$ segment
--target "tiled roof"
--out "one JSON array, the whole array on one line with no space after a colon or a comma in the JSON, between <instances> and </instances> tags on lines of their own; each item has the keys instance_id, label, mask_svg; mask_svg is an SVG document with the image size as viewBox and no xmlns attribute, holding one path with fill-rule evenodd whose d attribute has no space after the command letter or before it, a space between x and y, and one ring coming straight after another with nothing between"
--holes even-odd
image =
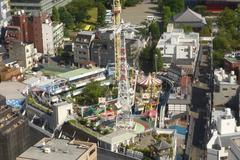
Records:
<instances>
[{"instance_id":1,"label":"tiled roof","mask_svg":"<svg viewBox=\"0 0 240 160\"><path fill-rule=\"evenodd\" d=\"M205 18L201 15L193 11L189 8L187 8L183 13L177 14L177 15L173 17L174 21L174 22L179 23L187 22L190 23L198 23L207 24Z\"/></svg>"}]
</instances>

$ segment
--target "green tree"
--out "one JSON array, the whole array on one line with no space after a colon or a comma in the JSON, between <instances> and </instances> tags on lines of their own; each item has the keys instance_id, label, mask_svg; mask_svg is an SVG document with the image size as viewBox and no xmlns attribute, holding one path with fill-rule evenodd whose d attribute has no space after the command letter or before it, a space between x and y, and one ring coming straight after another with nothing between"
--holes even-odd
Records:
<instances>
[{"instance_id":1,"label":"green tree","mask_svg":"<svg viewBox=\"0 0 240 160\"><path fill-rule=\"evenodd\" d=\"M213 59L214 65L219 67L223 67L224 63L224 51L218 50L219 51L214 51L213 54Z\"/></svg>"},{"instance_id":2,"label":"green tree","mask_svg":"<svg viewBox=\"0 0 240 160\"><path fill-rule=\"evenodd\" d=\"M107 89L105 89L107 88L102 86L101 87L100 82L92 82L88 84L84 87L82 94L77 97L76 96L76 100L79 104L84 105L90 105L97 104L98 102L98 98L106 95L105 94L105 93Z\"/></svg>"},{"instance_id":3,"label":"green tree","mask_svg":"<svg viewBox=\"0 0 240 160\"><path fill-rule=\"evenodd\" d=\"M237 17L236 12L235 14L234 10L227 8L222 12L221 12L218 19L218 23L220 27L223 27L227 29L234 27L237 25L238 20L236 20L240 17Z\"/></svg>"},{"instance_id":4,"label":"green tree","mask_svg":"<svg viewBox=\"0 0 240 160\"><path fill-rule=\"evenodd\" d=\"M184 0L163 0L163 5L166 6L170 7L171 11L172 11L176 14L182 12L184 10L184 6L185 2Z\"/></svg>"},{"instance_id":5,"label":"green tree","mask_svg":"<svg viewBox=\"0 0 240 160\"><path fill-rule=\"evenodd\" d=\"M102 4L104 3L98 3L97 6L98 10L98 14L97 21L100 26L102 26L106 23L105 22L106 9L105 6Z\"/></svg>"},{"instance_id":6,"label":"green tree","mask_svg":"<svg viewBox=\"0 0 240 160\"><path fill-rule=\"evenodd\" d=\"M57 8L54 6L52 10L52 21L58 21L56 22L60 21L60 16Z\"/></svg>"},{"instance_id":7,"label":"green tree","mask_svg":"<svg viewBox=\"0 0 240 160\"><path fill-rule=\"evenodd\" d=\"M213 44L214 50L223 50L230 51L231 49L230 41L224 36L219 35L219 37L218 35L215 39L214 37Z\"/></svg>"},{"instance_id":8,"label":"green tree","mask_svg":"<svg viewBox=\"0 0 240 160\"><path fill-rule=\"evenodd\" d=\"M210 30L209 26L205 26L201 29L200 34L202 36L211 36L211 28Z\"/></svg>"},{"instance_id":9,"label":"green tree","mask_svg":"<svg viewBox=\"0 0 240 160\"><path fill-rule=\"evenodd\" d=\"M158 72L159 71L163 69L163 59L161 54L160 49L154 48L153 50L153 54L155 57L154 56L155 60L156 65L155 63L156 66L155 66Z\"/></svg>"},{"instance_id":10,"label":"green tree","mask_svg":"<svg viewBox=\"0 0 240 160\"><path fill-rule=\"evenodd\" d=\"M206 16L208 14L207 9L205 5L196 5L193 10L198 13L202 15L202 16Z\"/></svg>"},{"instance_id":11,"label":"green tree","mask_svg":"<svg viewBox=\"0 0 240 160\"><path fill-rule=\"evenodd\" d=\"M144 48L140 55L139 60L140 69L144 71L145 73L149 73L149 72L153 71L154 60L151 52L151 48L153 47L149 46L146 46L148 47Z\"/></svg>"},{"instance_id":12,"label":"green tree","mask_svg":"<svg viewBox=\"0 0 240 160\"><path fill-rule=\"evenodd\" d=\"M156 22L152 22L149 27L149 30L154 41L158 41L160 37L160 28L158 23Z\"/></svg>"},{"instance_id":13,"label":"green tree","mask_svg":"<svg viewBox=\"0 0 240 160\"><path fill-rule=\"evenodd\" d=\"M65 7L60 7L59 10L61 23L62 21L66 26L68 28L72 29L74 26L74 20L71 14L67 11Z\"/></svg>"},{"instance_id":14,"label":"green tree","mask_svg":"<svg viewBox=\"0 0 240 160\"><path fill-rule=\"evenodd\" d=\"M170 23L171 17L172 17L172 13L170 7L166 6L164 6L163 9L163 31L167 31L166 30L168 23Z\"/></svg>"},{"instance_id":15,"label":"green tree","mask_svg":"<svg viewBox=\"0 0 240 160\"><path fill-rule=\"evenodd\" d=\"M154 44L152 44L143 49L143 50L140 55L139 59L140 69L144 71L146 73L152 72L159 71L163 68L163 61L162 56L159 49L156 49L156 45Z\"/></svg>"}]
</instances>

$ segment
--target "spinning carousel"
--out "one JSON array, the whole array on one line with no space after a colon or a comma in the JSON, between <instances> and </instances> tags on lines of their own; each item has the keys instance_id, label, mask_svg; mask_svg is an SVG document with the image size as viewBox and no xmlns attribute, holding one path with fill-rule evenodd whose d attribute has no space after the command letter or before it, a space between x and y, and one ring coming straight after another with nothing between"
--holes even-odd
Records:
<instances>
[{"instance_id":1,"label":"spinning carousel","mask_svg":"<svg viewBox=\"0 0 240 160\"><path fill-rule=\"evenodd\" d=\"M138 85L138 89L140 96L138 100L139 102L139 106L143 106L145 108L147 105L147 108L152 109L152 107L157 105L159 102L159 97L162 87L162 80L161 80L157 78L155 73L149 74L148 76L144 76L144 75L145 74L141 73L139 78Z\"/></svg>"}]
</instances>

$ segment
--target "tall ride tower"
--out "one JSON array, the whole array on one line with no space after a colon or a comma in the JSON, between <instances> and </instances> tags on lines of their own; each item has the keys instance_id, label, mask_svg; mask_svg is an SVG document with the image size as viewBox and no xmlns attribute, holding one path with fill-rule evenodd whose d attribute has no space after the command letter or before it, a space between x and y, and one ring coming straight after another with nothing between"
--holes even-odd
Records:
<instances>
[{"instance_id":1,"label":"tall ride tower","mask_svg":"<svg viewBox=\"0 0 240 160\"><path fill-rule=\"evenodd\" d=\"M119 56L121 53L121 37L120 32L115 32L114 43L115 59L115 78L118 82L120 74L119 71ZM113 0L113 6L114 22L114 26L118 28L119 27L121 27L121 4L120 0Z\"/></svg>"},{"instance_id":2,"label":"tall ride tower","mask_svg":"<svg viewBox=\"0 0 240 160\"><path fill-rule=\"evenodd\" d=\"M116 104L119 109L121 109L121 112L124 114L129 114L130 116L131 110L131 102L130 91L130 87L128 73L128 69L126 53L126 47L124 31L122 29L120 32L121 44L121 48L119 58L119 73L118 90L118 99L117 104Z\"/></svg>"}]
</instances>

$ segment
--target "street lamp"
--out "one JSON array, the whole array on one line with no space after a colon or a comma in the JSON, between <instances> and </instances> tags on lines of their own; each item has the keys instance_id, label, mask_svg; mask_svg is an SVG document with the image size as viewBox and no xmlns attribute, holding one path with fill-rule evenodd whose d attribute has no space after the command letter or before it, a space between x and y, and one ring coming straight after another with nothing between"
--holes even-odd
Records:
<instances>
[{"instance_id":1,"label":"street lamp","mask_svg":"<svg viewBox=\"0 0 240 160\"><path fill-rule=\"evenodd\" d=\"M158 56L159 55L155 54L155 71L157 74L157 62Z\"/></svg>"}]
</instances>

